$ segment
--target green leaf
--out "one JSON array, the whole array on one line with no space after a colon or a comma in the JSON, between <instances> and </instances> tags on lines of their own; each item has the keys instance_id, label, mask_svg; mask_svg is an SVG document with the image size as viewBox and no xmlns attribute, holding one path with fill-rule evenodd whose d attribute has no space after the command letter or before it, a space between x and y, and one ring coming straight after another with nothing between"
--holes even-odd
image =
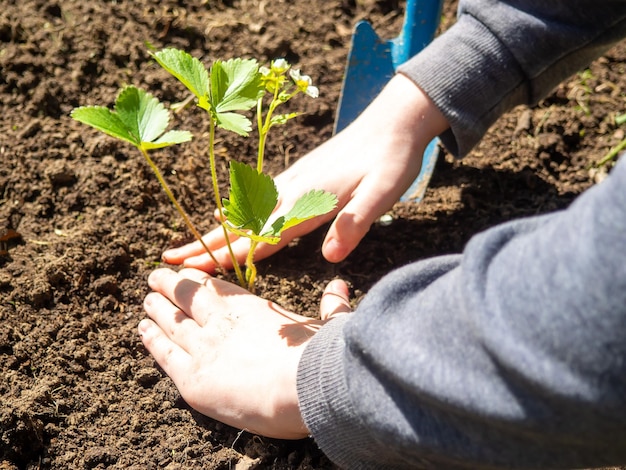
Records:
<instances>
[{"instance_id":1,"label":"green leaf","mask_svg":"<svg viewBox=\"0 0 626 470\"><path fill-rule=\"evenodd\" d=\"M210 109L209 98L209 73L201 61L184 51L172 48L166 48L152 55L157 63L176 78L194 94L198 100L198 106L208 111Z\"/></svg>"},{"instance_id":2,"label":"green leaf","mask_svg":"<svg viewBox=\"0 0 626 470\"><path fill-rule=\"evenodd\" d=\"M334 194L321 190L312 190L299 198L292 209L286 214L276 219L269 229L262 234L264 236L279 236L284 231L290 228L314 217L325 214L331 211L336 207L337 199Z\"/></svg>"},{"instance_id":3,"label":"green leaf","mask_svg":"<svg viewBox=\"0 0 626 470\"><path fill-rule=\"evenodd\" d=\"M127 86L121 91L116 100L115 107L117 114L131 134L137 137L139 142L151 142L161 135L165 130L169 122L169 113L158 99L141 89L131 86Z\"/></svg>"},{"instance_id":4,"label":"green leaf","mask_svg":"<svg viewBox=\"0 0 626 470\"><path fill-rule=\"evenodd\" d=\"M125 141L145 150L164 147L191 140L192 134L186 131L170 131L163 134L169 122L169 112L158 99L146 92L133 86L127 86L119 94L116 100L114 111L101 106L90 106L77 108L72 111L71 117L78 121L91 126L107 134Z\"/></svg>"},{"instance_id":5,"label":"green leaf","mask_svg":"<svg viewBox=\"0 0 626 470\"><path fill-rule=\"evenodd\" d=\"M215 61L211 68L210 79L211 88L210 101L215 113L216 120L219 126L244 136L251 130L251 123L247 117L233 118L232 111L246 111L255 106L258 100L264 93L257 62L252 59L235 58L224 62L219 60Z\"/></svg>"},{"instance_id":6,"label":"green leaf","mask_svg":"<svg viewBox=\"0 0 626 470\"><path fill-rule=\"evenodd\" d=\"M223 200L225 214L229 228L241 231L250 230L253 234L260 235L262 230L278 202L278 194L275 184L270 176L258 172L249 165L231 160L230 165L230 186L229 199Z\"/></svg>"},{"instance_id":7,"label":"green leaf","mask_svg":"<svg viewBox=\"0 0 626 470\"><path fill-rule=\"evenodd\" d=\"M251 232L247 230L243 230L236 228L231 225L227 225L227 229L231 232L241 237L245 237L257 242L270 244L275 245L280 241L280 237L276 236L268 235L258 235Z\"/></svg>"},{"instance_id":8,"label":"green leaf","mask_svg":"<svg viewBox=\"0 0 626 470\"><path fill-rule=\"evenodd\" d=\"M143 147L147 150L161 148L185 142L192 141L192 135L189 131L171 130L164 134L156 140L151 142L142 142Z\"/></svg>"},{"instance_id":9,"label":"green leaf","mask_svg":"<svg viewBox=\"0 0 626 470\"><path fill-rule=\"evenodd\" d=\"M293 113L275 115L271 118L270 122L270 126L278 125L282 125L286 123L288 121L300 115L300 113L296 112L291 112Z\"/></svg>"},{"instance_id":10,"label":"green leaf","mask_svg":"<svg viewBox=\"0 0 626 470\"><path fill-rule=\"evenodd\" d=\"M252 125L251 120L246 117L240 114L236 113L228 112L230 113L219 113L216 115L217 125L226 130L231 131L243 136L247 136L252 129Z\"/></svg>"},{"instance_id":11,"label":"green leaf","mask_svg":"<svg viewBox=\"0 0 626 470\"><path fill-rule=\"evenodd\" d=\"M211 69L211 101L217 112L240 111L245 111L255 106L258 100L263 94L258 64L255 59L246 59L236 58L225 61L215 61Z\"/></svg>"},{"instance_id":12,"label":"green leaf","mask_svg":"<svg viewBox=\"0 0 626 470\"><path fill-rule=\"evenodd\" d=\"M111 136L128 142L136 146L140 144L135 136L131 135L123 121L118 116L118 115L107 108L102 106L85 106L74 109L71 113L71 118L95 128Z\"/></svg>"}]
</instances>

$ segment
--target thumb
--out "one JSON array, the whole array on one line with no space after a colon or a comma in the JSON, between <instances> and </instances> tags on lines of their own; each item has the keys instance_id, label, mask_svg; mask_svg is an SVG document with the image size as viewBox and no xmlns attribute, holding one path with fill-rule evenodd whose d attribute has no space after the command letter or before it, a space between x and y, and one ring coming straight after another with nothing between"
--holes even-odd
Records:
<instances>
[{"instance_id":1,"label":"thumb","mask_svg":"<svg viewBox=\"0 0 626 470\"><path fill-rule=\"evenodd\" d=\"M372 191L362 190L339 212L329 229L322 247L323 256L330 262L335 263L342 261L354 250L369 230L372 224L394 204L397 199L395 194L380 194L380 191Z\"/></svg>"},{"instance_id":2,"label":"thumb","mask_svg":"<svg viewBox=\"0 0 626 470\"><path fill-rule=\"evenodd\" d=\"M332 319L335 315L339 315L352 312L349 300L349 290L345 281L339 279L335 279L328 284L325 289L320 304L320 315L322 320L327 320Z\"/></svg>"}]
</instances>

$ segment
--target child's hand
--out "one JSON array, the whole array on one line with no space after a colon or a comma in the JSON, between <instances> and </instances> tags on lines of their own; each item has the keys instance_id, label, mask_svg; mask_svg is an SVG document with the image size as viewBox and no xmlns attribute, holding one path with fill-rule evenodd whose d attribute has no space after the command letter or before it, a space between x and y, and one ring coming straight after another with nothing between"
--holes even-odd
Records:
<instances>
[{"instance_id":1,"label":"child's hand","mask_svg":"<svg viewBox=\"0 0 626 470\"><path fill-rule=\"evenodd\" d=\"M305 222L284 233L278 245L259 245L254 258L261 259L279 250L295 238L301 236L334 219L323 244L322 253L329 262L338 262L344 259L358 244L374 221L394 205L419 174L423 152L430 141L448 127L447 121L426 95L406 77L398 74L356 121L334 137L296 162L275 179L280 197L277 214L286 213L301 195L312 189L321 189L334 193L338 199L337 209L333 212ZM215 268L214 263L204 251L200 243L196 241L180 248L168 250L163 255L164 261L213 272ZM218 228L205 236L205 242L225 268L233 267L225 246L222 229ZM248 251L249 239L234 240L233 246L237 259L243 263Z\"/></svg>"},{"instance_id":2,"label":"child's hand","mask_svg":"<svg viewBox=\"0 0 626 470\"><path fill-rule=\"evenodd\" d=\"M214 278L201 271L186 268L179 273L166 269L158 269L149 276L149 284L153 291L145 298L144 307L150 319L142 320L138 328L143 343L166 373L170 376L189 405L203 414L235 427L270 437L289 439L305 438L309 433L300 416L296 386L297 367L306 344L319 328L334 316L350 311L347 285L342 281L331 281L321 300L321 320L296 315L235 285Z\"/></svg>"}]
</instances>

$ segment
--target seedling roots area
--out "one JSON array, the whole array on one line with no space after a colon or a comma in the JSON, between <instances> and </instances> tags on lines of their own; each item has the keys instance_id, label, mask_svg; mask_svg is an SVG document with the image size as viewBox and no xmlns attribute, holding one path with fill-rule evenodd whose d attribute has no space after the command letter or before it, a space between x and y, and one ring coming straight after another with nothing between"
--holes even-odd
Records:
<instances>
[{"instance_id":1,"label":"seedling roots area","mask_svg":"<svg viewBox=\"0 0 626 470\"><path fill-rule=\"evenodd\" d=\"M186 90L153 61L149 52L175 46L205 61L251 56L263 64L281 56L310 75L321 94L316 100L298 100L300 116L268 139L264 171L274 175L330 137L353 23L365 17L385 37L397 36L401 23L403 2L387 0L313 0L308 2L247 0L213 1L139 0L135 1L21 0L0 2L0 349L0 469L74 469L97 468L144 469L325 469L334 467L311 440L291 442L263 438L215 422L190 409L141 344L136 331L150 271L159 266L162 251L193 239L137 149L72 120L68 114L78 105L112 105L121 86L141 85L168 106L184 100ZM321 292L328 281L338 276L348 281L357 300L391 269L430 256L459 252L473 234L504 221L563 208L610 169L596 170L589 167L623 139L626 127L614 118L626 112L624 63L626 51L624 42L590 65L588 72L571 77L535 108L519 107L501 119L469 157L459 161L444 153L440 158L425 198L421 204L399 203L390 212L393 222L374 225L359 247L346 261L333 266L319 254L325 228L299 240L272 258L258 262L257 293L300 313L316 316ZM201 130L199 139L152 154L168 183L203 233L215 226L208 164L201 112L172 113L171 128ZM253 165L256 157L255 140L224 133L217 136L216 155L220 182L226 190L230 157ZM453 24L456 1L445 5L442 29Z\"/></svg>"}]
</instances>

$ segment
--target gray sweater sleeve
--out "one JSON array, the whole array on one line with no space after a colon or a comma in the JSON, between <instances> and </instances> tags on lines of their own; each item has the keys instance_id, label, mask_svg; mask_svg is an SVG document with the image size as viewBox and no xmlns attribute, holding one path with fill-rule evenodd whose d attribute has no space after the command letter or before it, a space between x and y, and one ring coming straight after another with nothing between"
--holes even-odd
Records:
<instances>
[{"instance_id":1,"label":"gray sweater sleeve","mask_svg":"<svg viewBox=\"0 0 626 470\"><path fill-rule=\"evenodd\" d=\"M440 139L450 152L458 156L465 156L482 137L487 130L503 113L520 104L533 104L545 96L561 81L587 65L617 41L626 36L626 0L460 0L457 23L420 53L398 69L425 91L447 118L451 127Z\"/></svg>"},{"instance_id":2,"label":"gray sweater sleeve","mask_svg":"<svg viewBox=\"0 0 626 470\"><path fill-rule=\"evenodd\" d=\"M388 275L371 290L354 313L332 321L315 334L305 351L298 370L298 391L303 418L323 452L344 468L381 469L387 468L472 469L519 468L582 468L626 464L626 160L622 159L605 181L584 193L567 210L501 225L473 237L462 255L442 257L411 264Z\"/></svg>"},{"instance_id":3,"label":"gray sweater sleeve","mask_svg":"<svg viewBox=\"0 0 626 470\"><path fill-rule=\"evenodd\" d=\"M306 348L298 369L298 393L304 420L323 451L341 467L371 469L397 468L468 469L524 468L581 468L626 463L626 161L619 163L605 182L587 191L566 211L501 225L474 237L461 255L442 257L411 264L388 275L372 289L353 314L331 321L316 334ZM501 113L518 104L535 102L566 76L583 67L625 33L626 1L580 0L460 0L459 22L401 69L431 97L449 119L452 131L441 137L456 155L466 154Z\"/></svg>"}]
</instances>

